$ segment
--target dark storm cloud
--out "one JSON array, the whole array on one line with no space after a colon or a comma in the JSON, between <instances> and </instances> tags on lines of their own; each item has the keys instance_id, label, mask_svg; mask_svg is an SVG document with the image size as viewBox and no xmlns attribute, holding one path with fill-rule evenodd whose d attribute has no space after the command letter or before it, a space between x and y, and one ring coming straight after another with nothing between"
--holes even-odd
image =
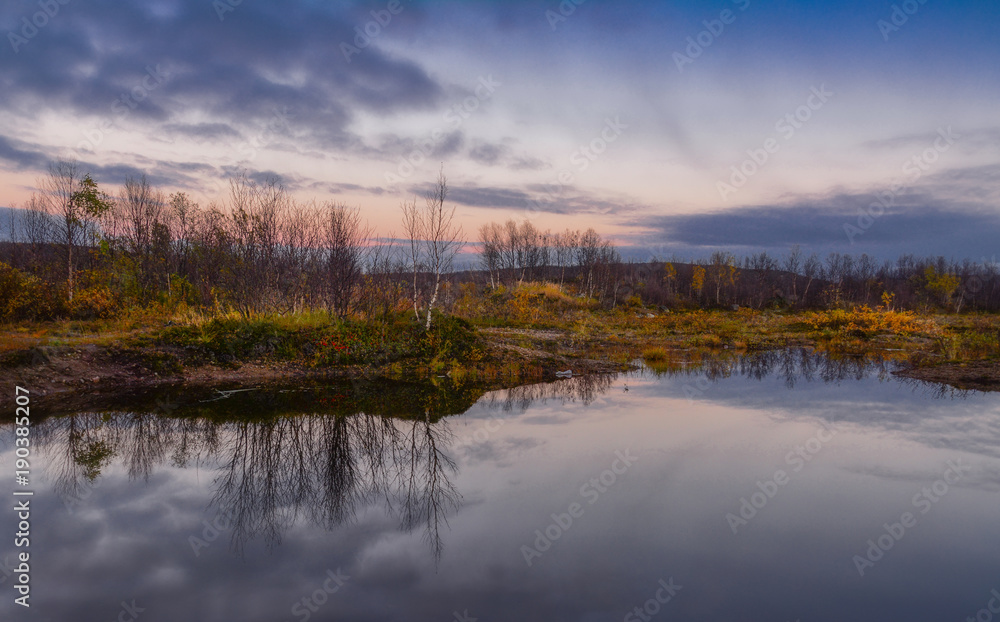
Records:
<instances>
[{"instance_id":1,"label":"dark storm cloud","mask_svg":"<svg viewBox=\"0 0 1000 622\"><path fill-rule=\"evenodd\" d=\"M449 199L459 204L474 207L497 208L523 208L528 205L530 198L526 193L516 190L503 188L487 187L461 186L459 187L449 188Z\"/></svg>"},{"instance_id":2,"label":"dark storm cloud","mask_svg":"<svg viewBox=\"0 0 1000 622\"><path fill-rule=\"evenodd\" d=\"M512 208L521 209L527 206L531 198L529 194L518 190L496 187L483 187L471 185L449 185L447 197L448 202L470 207L502 209L508 209ZM435 191L435 185L428 183L411 186L407 189L410 194L417 196L429 196Z\"/></svg>"},{"instance_id":3,"label":"dark storm cloud","mask_svg":"<svg viewBox=\"0 0 1000 622\"><path fill-rule=\"evenodd\" d=\"M953 129L949 126L940 128L935 131L915 133L872 140L863 143L862 147L875 150L888 149L912 149L915 155L930 147L943 134L947 134ZM985 148L996 149L1000 143L1000 127L987 127L973 129L957 128L955 131L960 149L967 151L978 151Z\"/></svg>"},{"instance_id":4,"label":"dark storm cloud","mask_svg":"<svg viewBox=\"0 0 1000 622\"><path fill-rule=\"evenodd\" d=\"M107 192L115 192L114 186L118 186L124 183L127 178L138 178L144 175L153 186L174 185L180 185L178 176L169 173L155 168L148 170L134 166L122 164L108 165L96 165L83 162L79 165L82 172L91 174Z\"/></svg>"},{"instance_id":5,"label":"dark storm cloud","mask_svg":"<svg viewBox=\"0 0 1000 622\"><path fill-rule=\"evenodd\" d=\"M349 193L358 194L382 195L387 191L383 188L379 187L371 187L350 183L325 182L317 181L306 186L306 189L314 191L318 190L333 194L345 194Z\"/></svg>"},{"instance_id":6,"label":"dark storm cloud","mask_svg":"<svg viewBox=\"0 0 1000 622\"><path fill-rule=\"evenodd\" d=\"M18 169L31 168L43 168L47 165L48 159L42 152L28 148L25 144L0 135L0 159L14 164L14 168Z\"/></svg>"},{"instance_id":7,"label":"dark storm cloud","mask_svg":"<svg viewBox=\"0 0 1000 622\"><path fill-rule=\"evenodd\" d=\"M388 160L396 160L400 158L409 158L415 152L419 152L432 159L450 156L459 152L464 146L466 142L465 134L460 130L454 130L443 135L436 139L431 136L420 137L416 138L394 134L384 134L380 136L377 150L370 150L367 155Z\"/></svg>"},{"instance_id":8,"label":"dark storm cloud","mask_svg":"<svg viewBox=\"0 0 1000 622\"><path fill-rule=\"evenodd\" d=\"M507 154L507 149L502 145L487 143L480 143L473 147L469 152L469 156L472 160L482 164L489 165L497 164L500 159Z\"/></svg>"},{"instance_id":9,"label":"dark storm cloud","mask_svg":"<svg viewBox=\"0 0 1000 622\"><path fill-rule=\"evenodd\" d=\"M991 164L975 167L970 167L946 171L934 176L939 188L939 193L952 199L980 203L987 209L993 210L1000 206L1000 164Z\"/></svg>"},{"instance_id":10,"label":"dark storm cloud","mask_svg":"<svg viewBox=\"0 0 1000 622\"><path fill-rule=\"evenodd\" d=\"M636 203L625 198L598 195L592 192L584 192L574 187L562 186L555 192L552 187L542 184L528 184L521 189L501 187L479 186L469 184L459 185L451 184L448 189L448 202L469 207L502 210L501 218L530 219L534 214L543 213L572 216L577 215L623 215L640 211L650 211L652 207ZM434 185L425 183L412 186L407 191L416 196L426 196L434 190ZM580 223L574 223L573 227L580 227Z\"/></svg>"},{"instance_id":11,"label":"dark storm cloud","mask_svg":"<svg viewBox=\"0 0 1000 622\"><path fill-rule=\"evenodd\" d=\"M992 257L1000 251L1000 212L990 200L996 198L1000 184L1000 167L987 166L947 171L935 174L914 188L898 192L884 211L878 208L879 195L875 193L841 193L815 197L806 197L780 204L745 206L699 214L663 215L641 219L634 224L644 225L657 232L651 237L657 242L700 255L717 247L738 251L755 248L785 249L796 244L818 252L866 252L888 257L903 253L957 257ZM971 180L979 189L977 196L954 197L955 187L964 189Z\"/></svg>"},{"instance_id":12,"label":"dark storm cloud","mask_svg":"<svg viewBox=\"0 0 1000 622\"><path fill-rule=\"evenodd\" d=\"M179 134L197 139L202 139L212 141L227 138L237 139L242 138L242 134L231 126L225 123L199 123L195 124L174 123L163 126L164 132Z\"/></svg>"},{"instance_id":13,"label":"dark storm cloud","mask_svg":"<svg viewBox=\"0 0 1000 622\"><path fill-rule=\"evenodd\" d=\"M157 163L158 166L174 170L180 173L190 174L199 173L210 173L215 174L217 171L216 167L207 164L196 162L164 162L162 161Z\"/></svg>"},{"instance_id":14,"label":"dark storm cloud","mask_svg":"<svg viewBox=\"0 0 1000 622\"><path fill-rule=\"evenodd\" d=\"M28 119L49 111L108 117L116 101L151 84L150 73L163 79L128 107L129 118L162 120L172 130L208 139L231 138L242 130L249 136L278 111L286 110L300 139L327 148L353 148L361 142L346 129L356 111L384 115L436 106L443 97L443 88L413 61L388 56L373 44L347 62L339 44L353 40L355 23L328 6L242 3L219 19L211 3L199 0L123 3L105 0L65 5L38 34L14 52L11 46L2 47L0 106ZM38 7L32 2L9 2L0 7L0 22L11 28ZM195 125L181 120L194 113L205 119Z\"/></svg>"},{"instance_id":15,"label":"dark storm cloud","mask_svg":"<svg viewBox=\"0 0 1000 622\"><path fill-rule=\"evenodd\" d=\"M77 160L82 174L91 174L100 185L105 186L121 184L128 177L136 177L145 174L152 183L186 187L198 187L200 176L207 175L217 176L222 173L215 167L207 164L195 162L151 160L140 156L136 158L136 165L117 164L109 165L95 164L86 159ZM57 158L57 154L51 153L51 149L44 146L16 140L0 135L0 161L10 162L14 169L36 169L43 175L49 164Z\"/></svg>"},{"instance_id":16,"label":"dark storm cloud","mask_svg":"<svg viewBox=\"0 0 1000 622\"><path fill-rule=\"evenodd\" d=\"M550 168L549 164L541 159L530 156L518 156L509 164L509 168L516 171L539 170Z\"/></svg>"},{"instance_id":17,"label":"dark storm cloud","mask_svg":"<svg viewBox=\"0 0 1000 622\"><path fill-rule=\"evenodd\" d=\"M431 157L443 157L455 154L461 149L465 141L464 133L458 131L450 133L436 145L431 153Z\"/></svg>"},{"instance_id":18,"label":"dark storm cloud","mask_svg":"<svg viewBox=\"0 0 1000 622\"><path fill-rule=\"evenodd\" d=\"M516 155L508 143L517 143L516 139L510 138L501 143L496 143L484 141L476 141L467 153L470 160L485 166L503 166L511 170L519 171L540 170L548 168L548 164L539 158L527 155Z\"/></svg>"}]
</instances>

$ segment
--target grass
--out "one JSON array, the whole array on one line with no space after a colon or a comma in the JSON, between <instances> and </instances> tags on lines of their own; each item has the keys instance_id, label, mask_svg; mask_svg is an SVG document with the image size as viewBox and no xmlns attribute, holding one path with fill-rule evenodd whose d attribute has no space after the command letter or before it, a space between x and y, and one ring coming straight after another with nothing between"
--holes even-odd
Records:
<instances>
[{"instance_id":1,"label":"grass","mask_svg":"<svg viewBox=\"0 0 1000 622\"><path fill-rule=\"evenodd\" d=\"M627 361L641 358L649 364L665 364L673 350L739 352L793 346L808 346L836 355L854 356L880 351L890 358L912 359L920 364L941 361L993 360L1000 357L1000 317L995 314L927 314L861 306L855 308L814 311L761 311L743 308L736 311L700 310L665 312L658 309L632 306L602 311L593 301L553 294L550 286L526 285L512 290L502 290L486 296L475 305L465 304L468 319L479 326L502 326L563 331L573 343L577 355L616 361ZM549 342L527 339L523 347L546 348ZM489 301L493 298L510 306L502 313L494 310ZM530 300L532 305L518 305L518 300ZM506 321L497 319L505 313Z\"/></svg>"},{"instance_id":2,"label":"grass","mask_svg":"<svg viewBox=\"0 0 1000 622\"><path fill-rule=\"evenodd\" d=\"M663 347L650 347L652 348L647 348L642 351L642 359L647 363L660 363L670 359L669 351Z\"/></svg>"},{"instance_id":3,"label":"grass","mask_svg":"<svg viewBox=\"0 0 1000 622\"><path fill-rule=\"evenodd\" d=\"M670 312L635 304L606 311L591 299L572 296L554 284L528 283L483 293L470 286L459 286L448 316L436 318L433 329L426 333L411 313L401 312L382 320L338 319L317 311L277 316L250 317L185 309L171 314L153 309L116 318L9 325L0 330L0 367L17 367L36 359L39 349L120 348L157 373L171 374L192 366L238 367L247 362L291 364L311 370L369 368L390 376L423 373L471 382L500 378L521 379L540 375L547 363L529 358L524 351L541 351L550 357L585 358L625 365L641 357L650 366L674 366L676 350L684 350L688 358L700 352L740 352L805 344L831 354L853 356L878 351L921 364L951 361L994 360L1000 357L1000 317L992 314L926 314L865 307L800 312L741 310L735 311L697 310ZM476 330L495 327L525 329L522 334L502 337ZM535 334L532 330L554 331L558 336Z\"/></svg>"}]
</instances>

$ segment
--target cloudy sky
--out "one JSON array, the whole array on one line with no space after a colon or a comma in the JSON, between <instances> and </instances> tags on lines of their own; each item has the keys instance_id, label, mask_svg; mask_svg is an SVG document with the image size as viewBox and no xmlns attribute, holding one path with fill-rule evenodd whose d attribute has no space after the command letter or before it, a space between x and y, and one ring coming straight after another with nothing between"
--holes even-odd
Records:
<instances>
[{"instance_id":1,"label":"cloudy sky","mask_svg":"<svg viewBox=\"0 0 1000 622\"><path fill-rule=\"evenodd\" d=\"M360 206L382 235L398 230L398 204L426 188L443 165L468 238L485 221L527 217L543 228L594 227L621 243L659 254L705 255L713 248L784 250L796 243L820 252L941 254L976 259L1000 257L1000 114L997 110L1000 8L993 0L782 2L739 0L649 2L592 0L425 2L411 0L352 2L234 0L7 0L0 5L0 23L6 36L0 56L0 206L25 203L51 159L75 158L109 189L139 171L168 191L184 190L204 204L224 197L227 176L243 169L258 178L276 174L299 199L337 200Z\"/></svg>"}]
</instances>

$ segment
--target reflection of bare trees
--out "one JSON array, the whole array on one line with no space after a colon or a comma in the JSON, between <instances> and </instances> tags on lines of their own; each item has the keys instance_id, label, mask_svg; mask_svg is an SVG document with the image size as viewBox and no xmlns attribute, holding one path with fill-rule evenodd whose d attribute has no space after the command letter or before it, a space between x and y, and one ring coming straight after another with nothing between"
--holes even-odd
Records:
<instances>
[{"instance_id":1,"label":"reflection of bare trees","mask_svg":"<svg viewBox=\"0 0 1000 622\"><path fill-rule=\"evenodd\" d=\"M380 503L407 530L420 529L437 555L441 548L440 526L458 506L461 497L450 479L457 467L447 454L453 441L448 420L425 410L423 415L405 419L363 414L264 417L252 420L194 417L171 417L149 412L86 413L45 419L33 426L33 440L55 478L55 491L65 499L84 499L103 469L115 459L131 479L148 479L155 469L166 464L175 468L201 467L216 471L212 511L229 518L233 546L238 550L257 537L271 544L278 542L285 531L301 520L329 529L351 522L364 509ZM775 375L791 387L803 381L837 382L870 376L887 377L893 365L887 360L852 357L834 358L805 349L787 349L685 362L660 369L663 374L719 379L739 375L760 380ZM481 402L489 408L518 413L534 403L552 400L589 404L613 385L615 375L589 375L548 383L523 386L487 394ZM268 405L290 394L256 395ZM433 405L438 393L420 394L420 400Z\"/></svg>"},{"instance_id":2,"label":"reflection of bare trees","mask_svg":"<svg viewBox=\"0 0 1000 622\"><path fill-rule=\"evenodd\" d=\"M421 525L436 554L440 553L439 525L458 505L460 497L448 476L455 471L455 465L442 452L450 438L446 421L431 423L428 417L412 420L398 420L363 414L348 416L312 417L284 417L263 422L228 424L220 456L223 461L213 504L232 521L234 548L241 549L246 542L259 536L271 545L279 541L282 533L301 516L328 529L352 521L360 509L382 499L390 511L397 514L403 528L409 530Z\"/></svg>"},{"instance_id":3,"label":"reflection of bare trees","mask_svg":"<svg viewBox=\"0 0 1000 622\"><path fill-rule=\"evenodd\" d=\"M380 502L405 530L421 529L436 555L441 555L441 527L458 507L461 497L451 480L458 466L447 453L453 439L447 419L437 419L429 412L409 420L367 414L311 416L281 416L251 420L217 420L204 417L170 417L157 413L123 412L86 413L47 419L37 424L34 433L44 451L54 454L48 463L57 465L56 490L65 499L80 499L112 459L121 464L130 479L147 480L157 467L167 464L175 468L203 467L217 470L210 513L228 518L233 549L240 550L258 537L270 545L280 542L284 533L301 519L328 529L350 522L364 509ZM614 375L591 375L549 383L519 387L489 394L490 406L522 411L535 401L557 400L590 403L613 384Z\"/></svg>"},{"instance_id":4,"label":"reflection of bare trees","mask_svg":"<svg viewBox=\"0 0 1000 622\"><path fill-rule=\"evenodd\" d=\"M41 450L56 454L50 462L58 465L55 489L64 498L79 498L113 458L118 460L131 479L148 479L154 468L167 462L181 469L197 463L218 469L210 510L229 519L232 547L240 552L249 541L260 538L270 546L279 542L283 533L301 519L328 529L351 522L360 510L381 501L406 530L422 528L437 557L441 550L440 526L459 505L460 496L450 479L457 466L444 452L452 438L446 421L431 422L429 415L414 419L394 419L372 415L278 417L259 421L217 422L206 419L172 418L146 413L88 413L44 420L36 428L36 438L43 439Z\"/></svg>"},{"instance_id":5,"label":"reflection of bare trees","mask_svg":"<svg viewBox=\"0 0 1000 622\"><path fill-rule=\"evenodd\" d=\"M457 471L457 465L443 451L452 437L446 427L439 428L430 424L429 417L425 416L422 420L410 422L409 428L404 436L406 445L409 449L410 467L402 472L402 521L405 528L412 529L423 524L425 537L434 550L436 560L441 558L441 542L439 528L441 521L447 522L447 513L457 508L461 496L447 477L447 473Z\"/></svg>"},{"instance_id":6,"label":"reflection of bare trees","mask_svg":"<svg viewBox=\"0 0 1000 622\"><path fill-rule=\"evenodd\" d=\"M674 365L658 367L653 370L657 375L682 376L705 376L711 380L740 376L760 380L773 376L783 378L787 387L792 388L800 381L812 382L817 380L829 383L834 383L846 380L860 380L874 373L882 380L890 374L892 367L891 361L879 357L865 356L852 356L834 357L804 348L790 348L788 349L759 351L746 354L704 358L698 361L690 361L683 365Z\"/></svg>"},{"instance_id":7,"label":"reflection of bare trees","mask_svg":"<svg viewBox=\"0 0 1000 622\"><path fill-rule=\"evenodd\" d=\"M550 400L558 400L563 404L578 401L585 405L589 405L600 395L609 390L618 374L592 374L571 377L573 378L551 382L519 386L491 393L486 398L488 407L501 409L505 412L524 411L535 402L545 403Z\"/></svg>"},{"instance_id":8,"label":"reflection of bare trees","mask_svg":"<svg viewBox=\"0 0 1000 622\"><path fill-rule=\"evenodd\" d=\"M162 462L170 450L179 448L191 455L199 451L199 442L193 440L195 429L191 429L192 421L164 418L152 413L83 413L78 415L47 419L35 426L36 443L40 449L60 453L48 463L56 465L55 491L65 499L74 499L90 488L104 467L117 457L123 465L130 479L147 479L156 465Z\"/></svg>"}]
</instances>

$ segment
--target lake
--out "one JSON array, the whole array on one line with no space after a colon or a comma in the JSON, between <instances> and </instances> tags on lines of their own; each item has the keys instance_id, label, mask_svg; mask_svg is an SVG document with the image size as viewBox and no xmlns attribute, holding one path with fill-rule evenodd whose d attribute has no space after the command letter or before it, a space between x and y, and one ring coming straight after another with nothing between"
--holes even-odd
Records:
<instances>
[{"instance_id":1,"label":"lake","mask_svg":"<svg viewBox=\"0 0 1000 622\"><path fill-rule=\"evenodd\" d=\"M34 401L30 612L15 604L9 565L4 565L1 619L98 621L461 620L725 620L821 621L990 619L1000 611L1000 394L960 392L894 377L891 362L829 358L800 349L692 363L680 361L620 376L593 376L485 393L452 387L446 378L418 384L355 381L340 385L218 392L168 391L43 420L44 399ZM13 426L2 425L0 465L14 471ZM9 502L2 523L12 535L17 520ZM5 536L0 554L13 562L12 539Z\"/></svg>"}]
</instances>

